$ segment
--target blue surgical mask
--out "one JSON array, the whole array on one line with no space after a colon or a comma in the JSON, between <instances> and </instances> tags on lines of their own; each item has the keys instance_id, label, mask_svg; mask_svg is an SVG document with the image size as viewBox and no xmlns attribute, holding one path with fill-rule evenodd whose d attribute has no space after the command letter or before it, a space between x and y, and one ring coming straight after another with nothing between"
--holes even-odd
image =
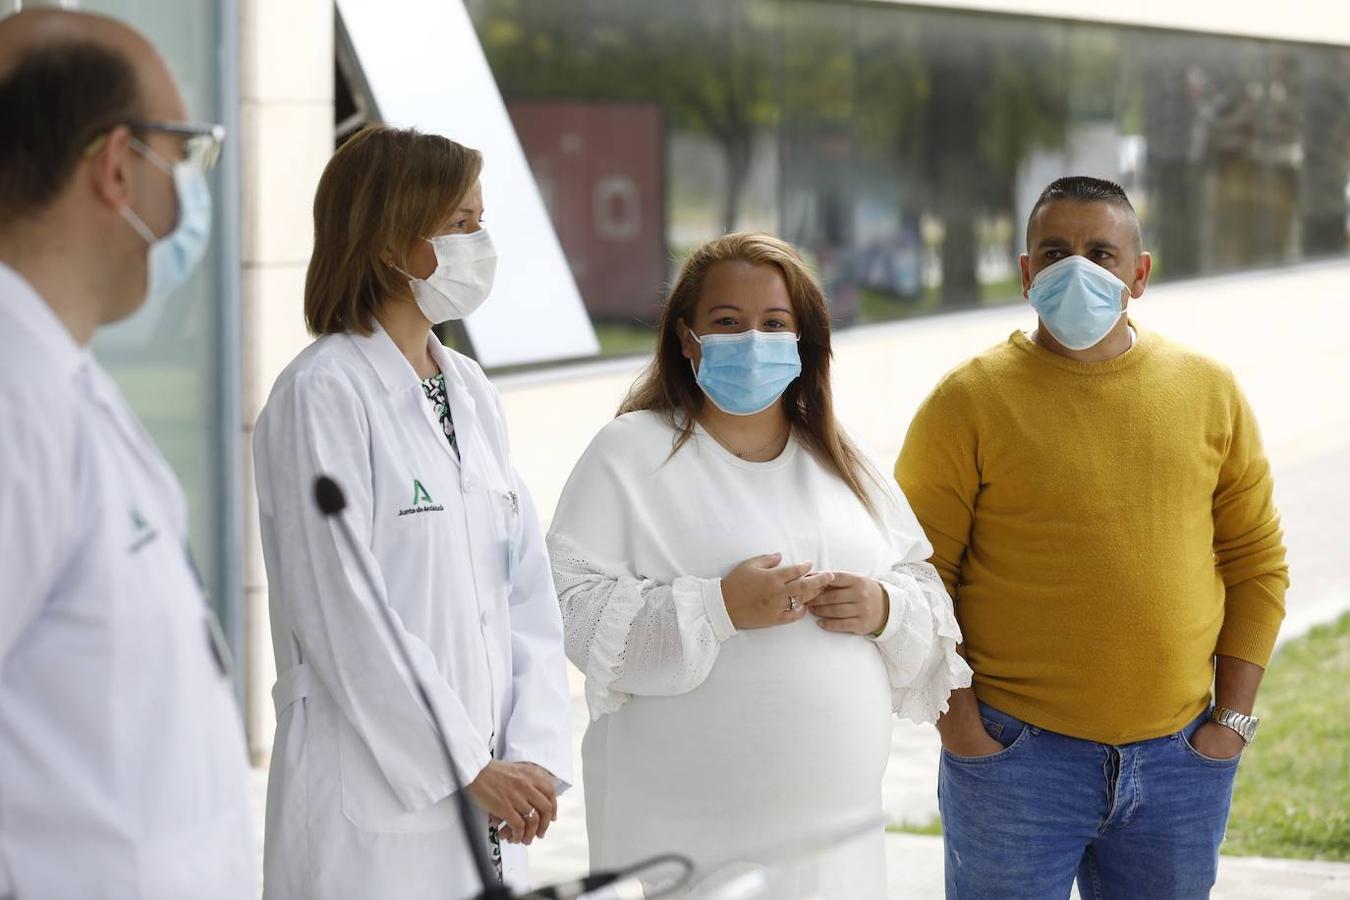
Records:
<instances>
[{"instance_id":1,"label":"blue surgical mask","mask_svg":"<svg viewBox=\"0 0 1350 900\"><path fill-rule=\"evenodd\" d=\"M121 208L121 215L149 246L146 302L150 303L163 298L184 284L202 258L209 243L212 213L211 198L204 171L198 166L186 161L170 165L141 142L134 141L132 147L152 164L172 177L176 193L178 210L177 224L168 235L157 238L141 217L128 207Z\"/></svg>"},{"instance_id":2,"label":"blue surgical mask","mask_svg":"<svg viewBox=\"0 0 1350 900\"><path fill-rule=\"evenodd\" d=\"M1028 297L1044 326L1059 343L1070 350L1086 350L1101 342L1117 323L1124 311L1122 298L1128 287L1111 272L1082 256L1074 255L1057 261L1039 272L1029 288Z\"/></svg>"},{"instance_id":3,"label":"blue surgical mask","mask_svg":"<svg viewBox=\"0 0 1350 900\"><path fill-rule=\"evenodd\" d=\"M735 334L692 335L702 348L701 362L695 370L696 381L714 405L726 413L734 415L752 415L770 408L800 375L801 369L797 335L789 333L768 333L753 330Z\"/></svg>"}]
</instances>

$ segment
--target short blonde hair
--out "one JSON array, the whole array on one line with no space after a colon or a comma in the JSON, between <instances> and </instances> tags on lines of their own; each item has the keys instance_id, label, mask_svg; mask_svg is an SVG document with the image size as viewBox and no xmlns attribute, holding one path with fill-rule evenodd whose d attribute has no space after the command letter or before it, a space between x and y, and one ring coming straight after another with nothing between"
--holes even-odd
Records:
<instances>
[{"instance_id":1,"label":"short blonde hair","mask_svg":"<svg viewBox=\"0 0 1350 900\"><path fill-rule=\"evenodd\" d=\"M390 297L409 295L408 278L393 267L408 270L408 256L417 241L428 238L478 181L482 164L481 153L444 137L411 130L377 126L362 129L345 142L330 159L319 181L314 204L314 247L307 271L304 296L304 314L309 331L316 335L350 332L370 334L377 309Z\"/></svg>"}]
</instances>

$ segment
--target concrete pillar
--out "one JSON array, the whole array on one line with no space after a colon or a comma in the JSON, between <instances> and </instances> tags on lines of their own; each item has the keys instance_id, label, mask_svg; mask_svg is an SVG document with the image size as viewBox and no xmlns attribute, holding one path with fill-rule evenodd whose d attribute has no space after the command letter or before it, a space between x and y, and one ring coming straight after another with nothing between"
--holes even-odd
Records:
<instances>
[{"instance_id":1,"label":"concrete pillar","mask_svg":"<svg viewBox=\"0 0 1350 900\"><path fill-rule=\"evenodd\" d=\"M240 0L242 225L243 391L241 434L245 449L245 521L246 717L250 750L254 763L263 764L270 753L275 723L270 694L275 675L267 607L267 586L260 544L251 449L254 424L278 373L310 341L303 324L303 284L313 236L311 209L318 178L332 151L334 136L334 9L332 0Z\"/></svg>"}]
</instances>

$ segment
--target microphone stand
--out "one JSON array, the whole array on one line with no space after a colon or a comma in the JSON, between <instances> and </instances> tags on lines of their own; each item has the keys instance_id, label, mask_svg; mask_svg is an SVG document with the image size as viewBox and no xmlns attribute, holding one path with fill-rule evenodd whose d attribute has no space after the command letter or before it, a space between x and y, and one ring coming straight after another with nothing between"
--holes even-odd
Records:
<instances>
[{"instance_id":1,"label":"microphone stand","mask_svg":"<svg viewBox=\"0 0 1350 900\"><path fill-rule=\"evenodd\" d=\"M346 506L345 496L336 482L327 476L319 476L314 483L315 500L323 515L334 520L348 544L353 556L359 561L362 576L380 613L403 663L407 669L422 703L430 716L446 763L451 774L457 811L483 890L477 900L513 900L514 896L510 888L498 881L488 857L485 842L473 839L477 824L451 751L447 733L413 664L411 656L402 639L388 603L380 601L377 580L369 569L364 550L342 512Z\"/></svg>"},{"instance_id":2,"label":"microphone stand","mask_svg":"<svg viewBox=\"0 0 1350 900\"><path fill-rule=\"evenodd\" d=\"M518 898L509 886L498 882L488 857L485 842L473 839L477 824L451 750L447 732L415 668L388 603L379 601L378 580L370 570L363 547L342 513L346 507L345 495L335 480L324 474L314 480L314 493L316 504L323 515L334 520L360 567L361 574L403 663L432 722L445 761L451 773L456 808L483 890L475 900L569 900L621 880L633 878L640 872L663 863L674 863L685 871L676 882L654 896L660 896L682 887L693 873L693 863L687 857L671 854L654 857L620 871L592 873L570 882L544 887Z\"/></svg>"}]
</instances>

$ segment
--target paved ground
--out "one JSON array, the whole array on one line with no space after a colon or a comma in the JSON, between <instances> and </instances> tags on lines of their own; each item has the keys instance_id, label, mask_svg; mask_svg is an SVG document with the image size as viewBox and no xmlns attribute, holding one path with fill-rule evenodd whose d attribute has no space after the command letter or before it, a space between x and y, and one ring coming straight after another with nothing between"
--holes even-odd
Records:
<instances>
[{"instance_id":1,"label":"paved ground","mask_svg":"<svg viewBox=\"0 0 1350 900\"><path fill-rule=\"evenodd\" d=\"M1275 470L1294 580L1283 640L1350 609L1350 567L1346 567L1346 510L1350 509L1350 480L1343 471L1350 454L1350 316L1350 266L1341 264L1263 275L1200 282L1152 291L1138 309L1148 326L1214 354L1233 368L1256 409ZM1237 900L1288 900L1350 898L1350 865L1272 860L1224 858L1215 897ZM883 786L885 812L892 822L924 823L936 816L936 731L898 722L892 737L892 755ZM545 882L573 875L585 869L584 784L563 797L560 821L531 854L535 878ZM894 834L887 839L893 896L915 898L941 897L941 839ZM989 333L988 344L1017 327L1025 317L1019 310L992 310L962 317L951 326ZM586 717L579 676L573 671L575 737L578 748ZM942 319L915 324L916 335L941 332ZM266 774L260 772L255 782L260 809Z\"/></svg>"},{"instance_id":2,"label":"paved ground","mask_svg":"<svg viewBox=\"0 0 1350 900\"><path fill-rule=\"evenodd\" d=\"M1212 896L1216 900L1340 900L1350 897L1350 864L1315 863L1255 858L1225 858L1221 862L1219 878ZM943 898L942 853L941 838L893 835L888 838L889 881L892 896L909 900L939 900Z\"/></svg>"}]
</instances>

